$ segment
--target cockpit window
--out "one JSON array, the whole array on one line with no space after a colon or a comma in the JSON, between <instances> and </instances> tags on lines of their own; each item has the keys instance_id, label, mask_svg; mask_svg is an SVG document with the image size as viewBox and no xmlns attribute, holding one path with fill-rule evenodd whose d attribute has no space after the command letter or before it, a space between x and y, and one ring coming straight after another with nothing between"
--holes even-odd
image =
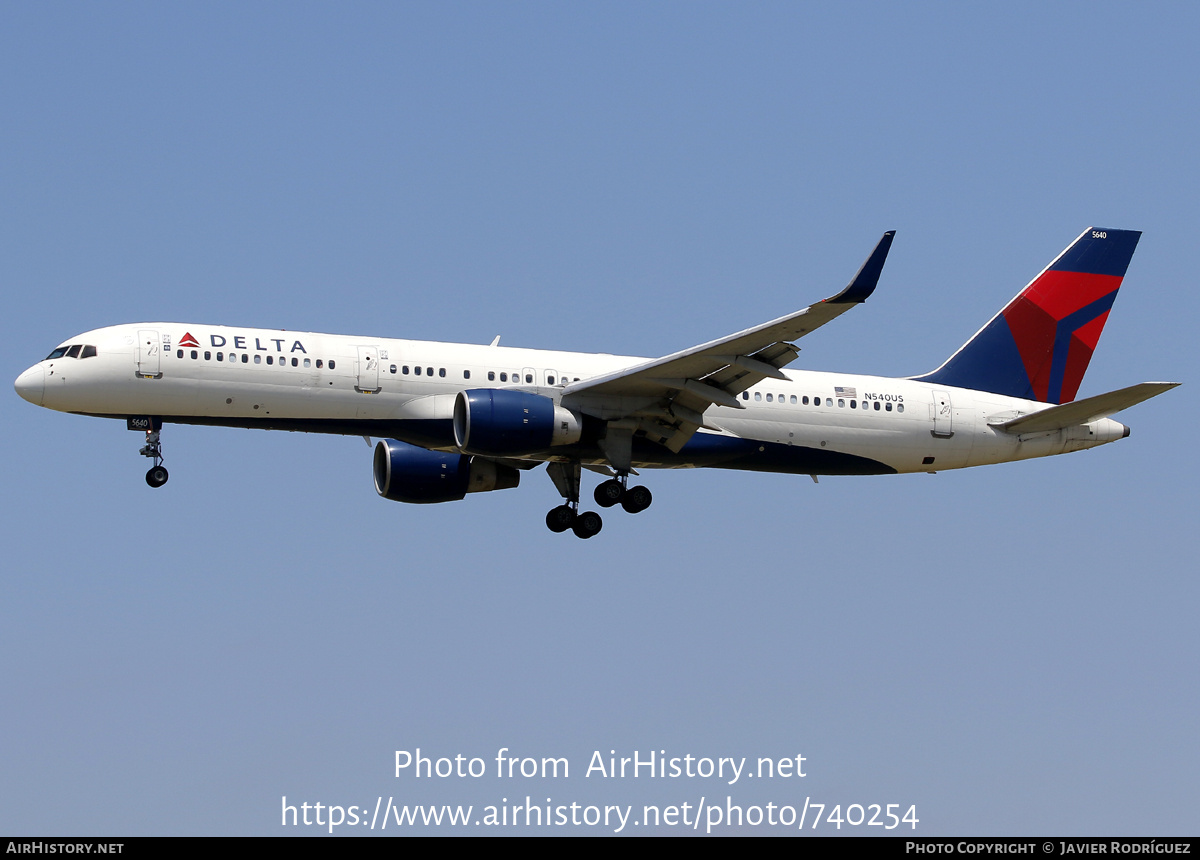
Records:
<instances>
[{"instance_id":1,"label":"cockpit window","mask_svg":"<svg viewBox=\"0 0 1200 860\"><path fill-rule=\"evenodd\" d=\"M73 344L58 347L49 355L43 360L51 360L64 357L77 358L84 358L95 357L97 354L97 348L93 345Z\"/></svg>"}]
</instances>

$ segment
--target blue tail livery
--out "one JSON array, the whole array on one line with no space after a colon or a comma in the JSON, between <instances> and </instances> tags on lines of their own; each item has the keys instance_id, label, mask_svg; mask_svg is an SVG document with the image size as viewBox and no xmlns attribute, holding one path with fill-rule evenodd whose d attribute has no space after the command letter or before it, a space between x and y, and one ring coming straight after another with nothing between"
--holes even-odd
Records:
<instances>
[{"instance_id":1,"label":"blue tail livery","mask_svg":"<svg viewBox=\"0 0 1200 860\"><path fill-rule=\"evenodd\" d=\"M965 345L935 371L913 379L929 383L971 389L1054 404L1072 402L1077 393L1139 239L1140 231L1088 228Z\"/></svg>"}]
</instances>

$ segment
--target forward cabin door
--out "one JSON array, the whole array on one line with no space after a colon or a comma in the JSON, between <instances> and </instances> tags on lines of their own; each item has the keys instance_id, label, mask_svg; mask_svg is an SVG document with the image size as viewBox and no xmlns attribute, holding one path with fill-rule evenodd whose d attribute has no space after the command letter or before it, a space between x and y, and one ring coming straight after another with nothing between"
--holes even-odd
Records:
<instances>
[{"instance_id":1,"label":"forward cabin door","mask_svg":"<svg viewBox=\"0 0 1200 860\"><path fill-rule=\"evenodd\" d=\"M139 330L138 366L137 373L140 378L161 378L161 337L158 330Z\"/></svg>"},{"instance_id":2,"label":"forward cabin door","mask_svg":"<svg viewBox=\"0 0 1200 860\"><path fill-rule=\"evenodd\" d=\"M356 390L362 393L376 393L380 391L379 375L380 371L379 349L375 346L361 346L357 347L358 354L357 385L355 386Z\"/></svg>"}]
</instances>

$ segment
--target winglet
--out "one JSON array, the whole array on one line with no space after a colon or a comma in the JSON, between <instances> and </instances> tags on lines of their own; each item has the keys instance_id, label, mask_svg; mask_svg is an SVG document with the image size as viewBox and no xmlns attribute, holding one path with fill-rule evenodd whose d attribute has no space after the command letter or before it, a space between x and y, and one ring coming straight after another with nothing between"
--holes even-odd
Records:
<instances>
[{"instance_id":1,"label":"winglet","mask_svg":"<svg viewBox=\"0 0 1200 860\"><path fill-rule=\"evenodd\" d=\"M872 294L876 286L896 231L887 231L883 236L875 248L846 288L836 295L825 300L828 303L862 303Z\"/></svg>"}]
</instances>

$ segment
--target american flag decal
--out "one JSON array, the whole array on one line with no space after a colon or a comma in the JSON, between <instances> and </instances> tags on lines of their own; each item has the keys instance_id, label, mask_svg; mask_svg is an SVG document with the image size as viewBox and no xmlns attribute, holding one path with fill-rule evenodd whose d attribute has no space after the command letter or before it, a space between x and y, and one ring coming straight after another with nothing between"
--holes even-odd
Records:
<instances>
[{"instance_id":1,"label":"american flag decal","mask_svg":"<svg viewBox=\"0 0 1200 860\"><path fill-rule=\"evenodd\" d=\"M835 395L839 397L852 398L852 399L857 397L856 391L856 387L849 387L835 386Z\"/></svg>"}]
</instances>

